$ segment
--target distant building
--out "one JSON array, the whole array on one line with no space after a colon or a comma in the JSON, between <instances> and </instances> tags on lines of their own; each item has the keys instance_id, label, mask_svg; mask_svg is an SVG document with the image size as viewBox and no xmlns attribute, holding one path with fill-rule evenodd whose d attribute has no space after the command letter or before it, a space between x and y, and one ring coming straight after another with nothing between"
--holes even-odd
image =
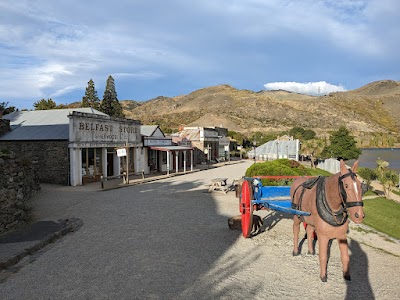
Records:
<instances>
[{"instance_id":1,"label":"distant building","mask_svg":"<svg viewBox=\"0 0 400 300\"><path fill-rule=\"evenodd\" d=\"M254 148L250 151L248 151L248 158L255 158L258 160L266 161L285 158L298 161L299 160L300 142L298 139L294 139L288 136L284 136L277 139L266 143L258 147Z\"/></svg>"},{"instance_id":2,"label":"distant building","mask_svg":"<svg viewBox=\"0 0 400 300\"><path fill-rule=\"evenodd\" d=\"M175 133L171 135L174 140L182 140L191 141L192 147L196 148L194 155L194 159L196 164L208 161L218 161L225 160L229 151L229 145L230 141L227 137L228 130L226 128L218 127L181 127L179 132Z\"/></svg>"},{"instance_id":3,"label":"distant building","mask_svg":"<svg viewBox=\"0 0 400 300\"><path fill-rule=\"evenodd\" d=\"M171 136L166 137L158 125L141 125L141 134L143 137L143 143L147 150L146 156L147 164L149 168L149 172L165 172L168 174L173 170L177 171L182 168L185 173L188 168L193 171L193 149L190 143L185 142L180 144L174 142Z\"/></svg>"}]
</instances>

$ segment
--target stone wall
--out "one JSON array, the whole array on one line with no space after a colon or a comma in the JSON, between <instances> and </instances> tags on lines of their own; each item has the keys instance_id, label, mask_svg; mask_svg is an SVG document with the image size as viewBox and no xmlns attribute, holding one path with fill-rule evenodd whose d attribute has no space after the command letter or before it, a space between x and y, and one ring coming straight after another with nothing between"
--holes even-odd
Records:
<instances>
[{"instance_id":1,"label":"stone wall","mask_svg":"<svg viewBox=\"0 0 400 300\"><path fill-rule=\"evenodd\" d=\"M1 119L1 111L0 113L0 136L1 136L7 132L11 130L10 125L10 121L6 119Z\"/></svg>"},{"instance_id":2,"label":"stone wall","mask_svg":"<svg viewBox=\"0 0 400 300\"><path fill-rule=\"evenodd\" d=\"M29 220L30 214L30 207L27 205L28 201L35 191L40 189L37 173L37 162L23 157L18 157L14 154L0 149L0 230L0 234L17 226L25 224Z\"/></svg>"},{"instance_id":3,"label":"stone wall","mask_svg":"<svg viewBox=\"0 0 400 300\"><path fill-rule=\"evenodd\" d=\"M39 170L38 175L40 183L47 183L67 185L69 184L69 163L68 140L62 140L56 141L0 141L0 148L7 149L15 153L16 157L26 157L31 158L37 161Z\"/></svg>"}]
</instances>

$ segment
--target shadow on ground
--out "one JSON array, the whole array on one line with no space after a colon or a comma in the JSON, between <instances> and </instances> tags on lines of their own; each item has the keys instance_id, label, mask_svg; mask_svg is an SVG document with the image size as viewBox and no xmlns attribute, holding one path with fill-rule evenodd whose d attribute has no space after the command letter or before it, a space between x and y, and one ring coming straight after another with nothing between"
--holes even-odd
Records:
<instances>
[{"instance_id":1,"label":"shadow on ground","mask_svg":"<svg viewBox=\"0 0 400 300\"><path fill-rule=\"evenodd\" d=\"M60 299L69 298L87 298L91 299L104 298L125 299L128 295L140 299L150 298L157 299L207 299L228 297L233 290L237 294L251 294L256 292L259 286L243 286L237 281L216 289L216 284L224 278L235 278L235 273L248 267L247 262L257 260L257 253L246 253L238 255L225 255L240 236L240 232L230 230L227 225L227 217L218 213L216 201L211 194L204 192L204 181L179 180L165 180L114 190L100 192L79 190L64 187L48 186L39 193L35 201L36 218L45 219L80 218L84 224L80 230L65 237L31 263L29 268L19 272L2 284L3 294L10 298L27 299L34 293L37 299L44 298ZM24 289L16 288L24 284Z\"/></svg>"}]
</instances>

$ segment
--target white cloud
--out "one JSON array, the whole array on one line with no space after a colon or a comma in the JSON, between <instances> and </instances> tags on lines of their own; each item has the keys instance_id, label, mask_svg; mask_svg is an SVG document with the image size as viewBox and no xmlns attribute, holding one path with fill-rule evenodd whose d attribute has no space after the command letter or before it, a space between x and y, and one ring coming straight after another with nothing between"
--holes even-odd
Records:
<instances>
[{"instance_id":1,"label":"white cloud","mask_svg":"<svg viewBox=\"0 0 400 300\"><path fill-rule=\"evenodd\" d=\"M183 90L201 87L210 84L227 83L249 89L259 89L260 78L264 78L265 82L271 82L292 74L291 78L298 82L323 78L330 81L343 82L352 89L362 81L391 77L398 74L399 26L398 12L400 7L400 0L328 0L324 1L306 0L300 1L278 0L195 0L191 1L171 0L167 2L159 0L135 1L118 0L114 1L82 1L22 0L10 2L0 0L0 54L2 65L0 72L0 99L15 100L46 98L52 95L62 95L65 100L80 97L74 87L80 86L83 91L89 79L94 79L97 88L104 86L107 76L112 73L122 82L126 97L150 98L155 93L181 94ZM342 86L319 83L316 91L311 86L307 89L321 94L336 90L344 90ZM313 83L303 83L295 91L311 93L305 88ZM145 84L143 89L133 88L138 81ZM148 88L153 82L158 88Z\"/></svg>"},{"instance_id":2,"label":"white cloud","mask_svg":"<svg viewBox=\"0 0 400 300\"><path fill-rule=\"evenodd\" d=\"M324 81L318 82L310 82L306 83L290 82L274 82L265 84L264 87L268 90L284 90L288 91L302 94L315 95L324 95L328 94L332 92L345 91L346 89L341 85L333 85L328 83Z\"/></svg>"},{"instance_id":3,"label":"white cloud","mask_svg":"<svg viewBox=\"0 0 400 300\"><path fill-rule=\"evenodd\" d=\"M50 98L61 96L65 94L67 94L73 91L78 90L83 90L85 89L81 86L67 86L49 95L49 99Z\"/></svg>"}]
</instances>

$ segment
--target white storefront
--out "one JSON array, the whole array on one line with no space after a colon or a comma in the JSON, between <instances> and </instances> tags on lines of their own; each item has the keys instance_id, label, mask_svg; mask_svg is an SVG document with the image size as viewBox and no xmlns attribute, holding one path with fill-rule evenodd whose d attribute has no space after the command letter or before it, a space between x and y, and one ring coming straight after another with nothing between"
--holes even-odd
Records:
<instances>
[{"instance_id":1,"label":"white storefront","mask_svg":"<svg viewBox=\"0 0 400 300\"><path fill-rule=\"evenodd\" d=\"M81 185L85 182L94 181L98 181L102 175L105 178L113 176L120 176L123 170L129 174L138 174L147 168L144 160L143 147L140 131L140 123L135 120L113 118L108 116L91 114L73 111L69 116L69 135L70 169L70 183L72 186ZM121 152L126 153L124 156L117 156L117 150L122 148L127 150Z\"/></svg>"}]
</instances>

